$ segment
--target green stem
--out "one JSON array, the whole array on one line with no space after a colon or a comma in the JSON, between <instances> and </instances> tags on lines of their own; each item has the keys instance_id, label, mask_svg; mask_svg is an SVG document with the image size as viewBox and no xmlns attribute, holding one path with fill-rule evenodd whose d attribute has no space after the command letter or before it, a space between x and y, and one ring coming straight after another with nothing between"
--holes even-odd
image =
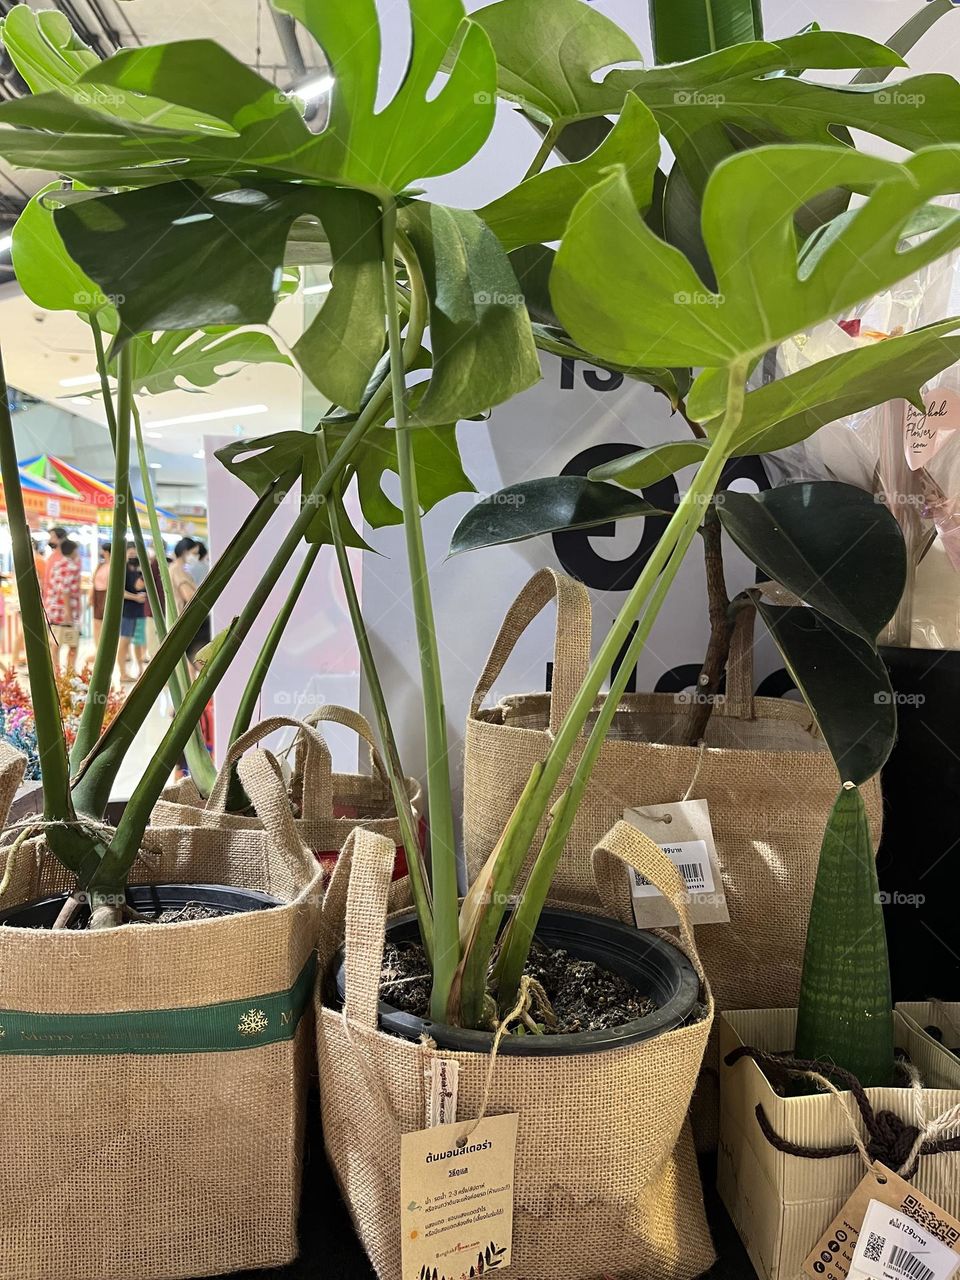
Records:
<instances>
[{"instance_id":1,"label":"green stem","mask_svg":"<svg viewBox=\"0 0 960 1280\"><path fill-rule=\"evenodd\" d=\"M114 414L101 333L95 316L90 316L104 406L114 445L115 462L112 531L112 549L102 624L87 694L70 757L72 767L75 773L102 733L105 712L117 658L126 579L126 537L128 517L133 361L133 349L129 345L119 354L117 408Z\"/></svg>"},{"instance_id":2,"label":"green stem","mask_svg":"<svg viewBox=\"0 0 960 1280\"><path fill-rule=\"evenodd\" d=\"M420 664L424 710L428 803L430 820L432 883L434 902L434 954L431 1011L433 1019L445 1022L451 985L460 960L455 829L449 770L449 753L439 654L423 537L412 436L407 418L406 389L395 273L396 207L392 201L384 201L382 218L383 262L391 372L391 382L404 526ZM419 274L416 260L411 253L407 263L412 287Z\"/></svg>"},{"instance_id":3,"label":"green stem","mask_svg":"<svg viewBox=\"0 0 960 1280\"><path fill-rule=\"evenodd\" d=\"M554 149L562 131L561 127L554 123L547 130L542 139L541 145L524 175L523 182L541 172L547 160Z\"/></svg>"},{"instance_id":4,"label":"green stem","mask_svg":"<svg viewBox=\"0 0 960 1280\"><path fill-rule=\"evenodd\" d=\"M301 509L242 610L215 646L215 651L185 696L181 707L128 802L111 845L97 873L95 888L111 893L123 884L135 859L151 812L201 715L312 522L318 506L323 503L367 432L375 425L381 405L374 396L341 443L330 465L323 469L317 483L301 503ZM178 640L196 633L197 618L188 619L198 600L205 612L209 610L207 587L229 559L229 577L216 583L214 599L218 597L234 569L256 539L259 528L250 536L250 517L179 619L131 696L155 674L153 670L168 647L175 655ZM268 503L268 514L259 527L266 524L279 492L286 493L295 479L288 474L275 483L257 505L255 513ZM170 672L159 668L160 688ZM182 630L186 622L190 632Z\"/></svg>"},{"instance_id":5,"label":"green stem","mask_svg":"<svg viewBox=\"0 0 960 1280\"><path fill-rule=\"evenodd\" d=\"M276 655L279 644L323 545L321 542L310 543L285 600L271 626L253 666L240 700L230 732L230 744L250 727L262 690L264 682Z\"/></svg>"},{"instance_id":6,"label":"green stem","mask_svg":"<svg viewBox=\"0 0 960 1280\"><path fill-rule=\"evenodd\" d=\"M95 744L80 770L74 789L77 802L87 813L102 814L108 802L113 784L131 743L151 712L194 637L202 620L207 616L297 478L293 471L277 479L259 499L184 611L175 622L147 669L127 696L122 707Z\"/></svg>"},{"instance_id":7,"label":"green stem","mask_svg":"<svg viewBox=\"0 0 960 1280\"><path fill-rule=\"evenodd\" d=\"M512 860L516 875L568 761L577 746L606 676L623 650L623 656L567 789L554 807L552 823L509 931L516 939L505 938L496 974L502 999L507 1000L519 963L520 971L554 871L634 665L644 647L659 611L700 523L703 506L712 496L725 464L743 412L747 366L739 362L731 367L724 419L701 466L611 628L557 734L529 803L515 811L508 823L509 840L520 844ZM470 959L470 970L464 979L464 1018L480 1017L482 994L477 992L481 965L484 978L504 910L496 904L507 896L498 892L490 909L494 921L485 920L483 944ZM630 638L631 627L650 599L635 634Z\"/></svg>"},{"instance_id":8,"label":"green stem","mask_svg":"<svg viewBox=\"0 0 960 1280\"><path fill-rule=\"evenodd\" d=\"M424 950L432 965L434 936L432 898L416 820L406 783L405 776L382 685L363 617L347 549L343 538L337 503L331 501L329 516L335 551L360 658L361 667L373 706L387 771L401 832ZM327 449L321 428L319 446L322 466L327 466Z\"/></svg>"},{"instance_id":9,"label":"green stem","mask_svg":"<svg viewBox=\"0 0 960 1280\"><path fill-rule=\"evenodd\" d=\"M34 556L34 548L24 507L14 433L9 409L7 387L0 355L0 476L2 480L11 539L41 770L44 806L43 815L46 822L73 821L75 817L69 786L69 767L47 623ZM80 862L68 838L71 833L49 828L48 841L56 856L70 869L76 871Z\"/></svg>"},{"instance_id":10,"label":"green stem","mask_svg":"<svg viewBox=\"0 0 960 1280\"><path fill-rule=\"evenodd\" d=\"M150 477L138 406L133 400L133 417L138 464L143 482L144 500L163 591L162 602L151 570L135 503L130 504L131 525L144 572L144 580L157 633L162 645L177 616L176 602ZM198 724L186 745L184 752L191 777L202 796L209 796L216 779L216 770ZM171 674L168 685L175 711L179 709L192 678L187 660L185 656Z\"/></svg>"}]
</instances>

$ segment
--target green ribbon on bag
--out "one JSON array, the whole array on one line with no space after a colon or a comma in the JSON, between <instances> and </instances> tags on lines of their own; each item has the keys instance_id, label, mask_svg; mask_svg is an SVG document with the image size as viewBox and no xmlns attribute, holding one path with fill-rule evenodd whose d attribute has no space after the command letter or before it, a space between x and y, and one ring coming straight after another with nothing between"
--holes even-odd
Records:
<instances>
[{"instance_id":1,"label":"green ribbon on bag","mask_svg":"<svg viewBox=\"0 0 960 1280\"><path fill-rule=\"evenodd\" d=\"M193 1054L247 1050L292 1040L311 996L316 976L316 954L312 953L293 986L287 990L252 998L195 1007L110 1013L72 1014L45 1014L0 1009L0 1056L63 1056Z\"/></svg>"}]
</instances>

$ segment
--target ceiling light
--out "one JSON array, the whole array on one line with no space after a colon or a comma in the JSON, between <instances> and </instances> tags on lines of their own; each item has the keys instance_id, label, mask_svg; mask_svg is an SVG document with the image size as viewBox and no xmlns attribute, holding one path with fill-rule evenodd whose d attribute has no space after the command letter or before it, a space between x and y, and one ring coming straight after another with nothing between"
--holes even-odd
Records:
<instances>
[{"instance_id":1,"label":"ceiling light","mask_svg":"<svg viewBox=\"0 0 960 1280\"><path fill-rule=\"evenodd\" d=\"M147 438L158 439L162 438L162 432L153 430L148 430L143 432L143 435Z\"/></svg>"},{"instance_id":2,"label":"ceiling light","mask_svg":"<svg viewBox=\"0 0 960 1280\"><path fill-rule=\"evenodd\" d=\"M303 290L304 295L321 294L325 294L331 291L333 286L331 281L323 284L314 285L307 287Z\"/></svg>"},{"instance_id":3,"label":"ceiling light","mask_svg":"<svg viewBox=\"0 0 960 1280\"><path fill-rule=\"evenodd\" d=\"M59 383L60 387L68 387L81 386L99 383L100 377L98 373L94 373L86 375L77 376L61 379Z\"/></svg>"},{"instance_id":4,"label":"ceiling light","mask_svg":"<svg viewBox=\"0 0 960 1280\"><path fill-rule=\"evenodd\" d=\"M12 234L8 233L0 235L0 254L4 254L10 250L12 246Z\"/></svg>"},{"instance_id":5,"label":"ceiling light","mask_svg":"<svg viewBox=\"0 0 960 1280\"><path fill-rule=\"evenodd\" d=\"M206 455L204 450L200 449L193 453L192 457L196 459L204 459Z\"/></svg>"},{"instance_id":6,"label":"ceiling light","mask_svg":"<svg viewBox=\"0 0 960 1280\"><path fill-rule=\"evenodd\" d=\"M158 462L150 462L148 465L150 469L161 469L162 464Z\"/></svg>"},{"instance_id":7,"label":"ceiling light","mask_svg":"<svg viewBox=\"0 0 960 1280\"><path fill-rule=\"evenodd\" d=\"M268 412L268 405L258 404L182 416L163 420L154 420L150 425L155 428L176 425L245 417Z\"/></svg>"},{"instance_id":8,"label":"ceiling light","mask_svg":"<svg viewBox=\"0 0 960 1280\"><path fill-rule=\"evenodd\" d=\"M86 406L95 403L92 397L85 395L73 395L75 396L66 397L72 405Z\"/></svg>"},{"instance_id":9,"label":"ceiling light","mask_svg":"<svg viewBox=\"0 0 960 1280\"><path fill-rule=\"evenodd\" d=\"M323 97L331 91L334 85L334 77L328 74L321 74L306 81L290 90L290 95L299 99L304 102L313 102Z\"/></svg>"}]
</instances>

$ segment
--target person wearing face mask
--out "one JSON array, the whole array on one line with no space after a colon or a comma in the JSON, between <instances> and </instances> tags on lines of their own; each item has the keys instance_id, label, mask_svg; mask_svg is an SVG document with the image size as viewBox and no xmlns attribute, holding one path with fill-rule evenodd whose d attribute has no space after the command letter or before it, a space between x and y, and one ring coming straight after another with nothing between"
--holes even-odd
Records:
<instances>
[{"instance_id":1,"label":"person wearing face mask","mask_svg":"<svg viewBox=\"0 0 960 1280\"><path fill-rule=\"evenodd\" d=\"M127 548L125 585L119 645L117 658L121 680L130 680L128 664L132 645L134 653L137 680L142 674L145 664L146 621L145 614L146 592L140 564L134 544L129 544Z\"/></svg>"},{"instance_id":2,"label":"person wearing face mask","mask_svg":"<svg viewBox=\"0 0 960 1280\"><path fill-rule=\"evenodd\" d=\"M198 587L191 570L192 563L196 560L197 542L189 537L184 537L175 545L173 561L170 568L171 581L178 613L181 615L196 595ZM196 654L209 643L211 638L211 624L208 616L201 621L195 634L187 649L187 658L196 673Z\"/></svg>"}]
</instances>

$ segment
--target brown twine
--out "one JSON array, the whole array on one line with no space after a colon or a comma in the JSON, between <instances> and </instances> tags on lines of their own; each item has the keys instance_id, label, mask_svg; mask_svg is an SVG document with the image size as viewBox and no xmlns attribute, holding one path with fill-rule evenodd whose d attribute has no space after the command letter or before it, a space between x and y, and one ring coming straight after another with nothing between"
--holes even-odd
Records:
<instances>
[{"instance_id":1,"label":"brown twine","mask_svg":"<svg viewBox=\"0 0 960 1280\"><path fill-rule=\"evenodd\" d=\"M678 803L683 804L689 800L699 777L706 747L706 739L700 739L698 746L698 755L693 774L689 784ZM639 805L634 807L636 812L640 814L647 820L653 822L672 823L673 819L672 815L658 815L650 813L645 807Z\"/></svg>"},{"instance_id":2,"label":"brown twine","mask_svg":"<svg viewBox=\"0 0 960 1280\"><path fill-rule=\"evenodd\" d=\"M501 1042L511 1023L518 1020L529 1009L534 988L540 986L530 976L524 975L521 979L518 998L514 1007L498 1024L488 1058L484 1089L479 1112L475 1120L467 1123L465 1129L456 1142L457 1148L462 1148L485 1117L490 1098L495 1069ZM372 1065L353 1036L353 1027L369 1032L367 1025L349 1020L345 1004L341 1011L341 1024L348 1042L353 1049L359 1061L363 1072L384 1110L399 1132L403 1132L401 1122L392 1101L381 1080L373 1070ZM431 1040L423 1040L428 1047L436 1049L435 1043Z\"/></svg>"},{"instance_id":3,"label":"brown twine","mask_svg":"<svg viewBox=\"0 0 960 1280\"><path fill-rule=\"evenodd\" d=\"M850 1123L852 1139L850 1144L827 1147L806 1146L788 1141L775 1132L760 1102L754 1109L761 1132L770 1145L785 1154L808 1159L822 1159L858 1154L870 1170L878 1161L909 1181L916 1175L920 1157L960 1151L960 1135L950 1138L941 1137L943 1132L960 1124L960 1104L928 1122L924 1112L924 1089L915 1068L904 1063L910 1079L915 1124L907 1123L890 1110L875 1111L860 1081L849 1072L831 1065L829 1071L853 1097L868 1137L866 1143L862 1139L850 1104L833 1082L825 1076L823 1063L768 1054L747 1046L740 1046L727 1055L725 1062L729 1067L745 1057L751 1059L771 1076L779 1072L803 1075L831 1093L843 1108Z\"/></svg>"}]
</instances>

